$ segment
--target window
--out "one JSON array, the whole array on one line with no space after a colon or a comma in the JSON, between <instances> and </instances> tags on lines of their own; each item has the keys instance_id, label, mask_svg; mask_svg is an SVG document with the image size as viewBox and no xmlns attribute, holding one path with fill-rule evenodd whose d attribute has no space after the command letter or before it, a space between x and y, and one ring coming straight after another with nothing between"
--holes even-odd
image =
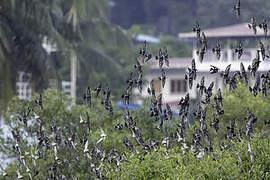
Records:
<instances>
[{"instance_id":1,"label":"window","mask_svg":"<svg viewBox=\"0 0 270 180\"><path fill-rule=\"evenodd\" d=\"M171 80L170 84L171 90L170 89L171 93L186 93L187 91L187 84L186 80L181 79L179 80Z\"/></svg>"},{"instance_id":2,"label":"window","mask_svg":"<svg viewBox=\"0 0 270 180\"><path fill-rule=\"evenodd\" d=\"M18 74L19 75L17 79L16 85L16 89L19 99L28 100L30 100L32 97L32 90L30 82L31 78L31 74L29 73L27 73L19 71Z\"/></svg>"}]
</instances>

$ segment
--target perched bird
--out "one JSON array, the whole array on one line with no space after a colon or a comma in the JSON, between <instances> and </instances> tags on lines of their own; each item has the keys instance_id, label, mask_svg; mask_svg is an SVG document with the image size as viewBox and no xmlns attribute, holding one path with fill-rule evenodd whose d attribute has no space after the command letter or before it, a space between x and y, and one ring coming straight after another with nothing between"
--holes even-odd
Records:
<instances>
[{"instance_id":1,"label":"perched bird","mask_svg":"<svg viewBox=\"0 0 270 180\"><path fill-rule=\"evenodd\" d=\"M101 103L108 112L112 115L113 115L113 108L112 104L110 100L110 97L111 91L109 87L108 86L106 90L104 90L103 95L104 93L104 97Z\"/></svg>"},{"instance_id":2,"label":"perched bird","mask_svg":"<svg viewBox=\"0 0 270 180\"><path fill-rule=\"evenodd\" d=\"M130 98L131 96L130 92L129 92L127 89L125 93L121 95L121 98L124 100L126 108L128 107Z\"/></svg>"},{"instance_id":3,"label":"perched bird","mask_svg":"<svg viewBox=\"0 0 270 180\"><path fill-rule=\"evenodd\" d=\"M91 107L91 91L89 86L88 85L87 91L88 92L84 93L84 98L83 96L84 101L86 101L88 105L88 107Z\"/></svg>"},{"instance_id":4,"label":"perched bird","mask_svg":"<svg viewBox=\"0 0 270 180\"><path fill-rule=\"evenodd\" d=\"M198 22L196 22L196 24L194 28L193 27L193 32L196 32L197 36L197 38L200 38L201 30L200 26Z\"/></svg>"},{"instance_id":5,"label":"perched bird","mask_svg":"<svg viewBox=\"0 0 270 180\"><path fill-rule=\"evenodd\" d=\"M212 49L212 52L215 53L218 59L219 60L220 60L221 54L221 45L218 43L217 43L215 48Z\"/></svg>"},{"instance_id":6,"label":"perched bird","mask_svg":"<svg viewBox=\"0 0 270 180\"><path fill-rule=\"evenodd\" d=\"M233 8L238 16L240 16L240 12L241 8L240 0L237 0L237 4L233 6Z\"/></svg>"},{"instance_id":7,"label":"perched bird","mask_svg":"<svg viewBox=\"0 0 270 180\"><path fill-rule=\"evenodd\" d=\"M239 46L235 49L235 53L238 53L238 61L240 59L243 53L243 49L241 41L238 45Z\"/></svg>"},{"instance_id":8,"label":"perched bird","mask_svg":"<svg viewBox=\"0 0 270 180\"><path fill-rule=\"evenodd\" d=\"M265 18L261 24L259 24L259 28L262 29L263 29L265 36L267 36L268 30L268 26L267 21Z\"/></svg>"},{"instance_id":9,"label":"perched bird","mask_svg":"<svg viewBox=\"0 0 270 180\"><path fill-rule=\"evenodd\" d=\"M215 113L212 119L212 121L211 125L214 129L216 134L218 133L219 127L219 115L216 113Z\"/></svg>"},{"instance_id":10,"label":"perched bird","mask_svg":"<svg viewBox=\"0 0 270 180\"><path fill-rule=\"evenodd\" d=\"M130 72L128 79L126 81L127 85L127 89L130 93L131 92L133 87L135 83L135 80L133 78L133 72Z\"/></svg>"},{"instance_id":11,"label":"perched bird","mask_svg":"<svg viewBox=\"0 0 270 180\"><path fill-rule=\"evenodd\" d=\"M270 125L270 119L268 119L264 121L265 125Z\"/></svg>"},{"instance_id":12,"label":"perched bird","mask_svg":"<svg viewBox=\"0 0 270 180\"><path fill-rule=\"evenodd\" d=\"M252 16L251 21L248 25L249 28L252 29L255 35L257 34L257 25L255 17L253 17Z\"/></svg>"},{"instance_id":13,"label":"perched bird","mask_svg":"<svg viewBox=\"0 0 270 180\"><path fill-rule=\"evenodd\" d=\"M146 41L144 41L144 45L141 49L140 47L139 55L141 56L143 63L147 62L148 61L152 58L152 54L147 51L147 45Z\"/></svg>"},{"instance_id":14,"label":"perched bird","mask_svg":"<svg viewBox=\"0 0 270 180\"><path fill-rule=\"evenodd\" d=\"M219 72L217 71L221 70L215 66L211 65L209 66L211 66L210 69L210 74L214 74Z\"/></svg>"},{"instance_id":15,"label":"perched bird","mask_svg":"<svg viewBox=\"0 0 270 180\"><path fill-rule=\"evenodd\" d=\"M107 135L105 134L104 130L100 127L101 135L101 137L96 143L97 146L100 142L105 140Z\"/></svg>"},{"instance_id":16,"label":"perched bird","mask_svg":"<svg viewBox=\"0 0 270 180\"><path fill-rule=\"evenodd\" d=\"M264 97L265 99L267 95L267 89L268 81L267 83L268 79L266 78L264 77L266 76L261 76L262 80L261 90Z\"/></svg>"},{"instance_id":17,"label":"perched bird","mask_svg":"<svg viewBox=\"0 0 270 180\"><path fill-rule=\"evenodd\" d=\"M40 94L38 99L34 101L36 102L35 103L39 105L41 111L42 109L43 111L43 106L42 95Z\"/></svg>"},{"instance_id":18,"label":"perched bird","mask_svg":"<svg viewBox=\"0 0 270 180\"><path fill-rule=\"evenodd\" d=\"M139 75L137 79L135 81L136 84L140 93L142 93L143 85L143 81L142 77L143 79L143 74L141 73L139 73Z\"/></svg>"},{"instance_id":19,"label":"perched bird","mask_svg":"<svg viewBox=\"0 0 270 180\"><path fill-rule=\"evenodd\" d=\"M123 125L121 124L117 124L116 123L115 128L121 131L122 129L123 131Z\"/></svg>"},{"instance_id":20,"label":"perched bird","mask_svg":"<svg viewBox=\"0 0 270 180\"><path fill-rule=\"evenodd\" d=\"M168 105L170 104L166 104L165 118L165 120L171 120L173 116L173 114L170 106Z\"/></svg>"},{"instance_id":21,"label":"perched bird","mask_svg":"<svg viewBox=\"0 0 270 180\"><path fill-rule=\"evenodd\" d=\"M140 60L137 60L135 66L134 64L134 68L138 70L139 73L142 73L142 66L139 61Z\"/></svg>"},{"instance_id":22,"label":"perched bird","mask_svg":"<svg viewBox=\"0 0 270 180\"><path fill-rule=\"evenodd\" d=\"M94 90L96 92L96 96L97 98L99 94L102 89L102 85L100 81L98 85Z\"/></svg>"},{"instance_id":23,"label":"perched bird","mask_svg":"<svg viewBox=\"0 0 270 180\"><path fill-rule=\"evenodd\" d=\"M23 112L23 115L18 117L21 122L23 122L26 127L27 127L27 117L28 119L30 112L33 110L29 107L28 107L26 112Z\"/></svg>"}]
</instances>

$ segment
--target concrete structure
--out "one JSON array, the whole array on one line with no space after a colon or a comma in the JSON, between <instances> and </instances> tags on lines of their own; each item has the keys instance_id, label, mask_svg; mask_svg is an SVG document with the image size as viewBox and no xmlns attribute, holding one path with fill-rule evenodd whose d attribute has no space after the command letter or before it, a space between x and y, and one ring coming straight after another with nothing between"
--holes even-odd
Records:
<instances>
[{"instance_id":1,"label":"concrete structure","mask_svg":"<svg viewBox=\"0 0 270 180\"><path fill-rule=\"evenodd\" d=\"M157 77L161 75L161 72L158 66L158 60L151 59L148 64L150 68L149 72L144 77L150 82L153 78L155 81L155 87L157 92L162 94L162 99L164 104L168 103L173 106L176 106L180 99L189 92L191 98L194 99L198 98L198 92L195 85L200 82L201 78L205 76L206 87L212 82L215 82L214 91L215 91L219 88L224 88L223 80L220 75L220 73L210 75L209 70L211 65L218 67L220 71L224 71L227 65L231 64L231 72L240 70L240 63L243 62L247 72L247 67L252 64L252 60L256 57L257 48L256 48L260 41L265 42L269 39L269 35L265 36L262 30L258 29L257 35L254 35L252 30L248 28L247 23L233 25L217 28L202 30L205 34L208 42L208 49L201 64L196 53L198 40L197 41L196 33L192 32L184 33L180 33L179 36L180 40L191 42L193 45L193 57L185 58L170 58L170 67L168 68L164 65L167 75L166 83L163 89ZM198 69L196 82L194 81L192 89L189 89L184 77L188 66L191 67L191 61L194 57L195 61L197 70ZM242 42L244 50L242 57L238 60L234 50L240 40ZM268 71L270 68L270 59L266 59L261 63L258 71L261 73ZM220 43L222 47L221 56L219 61L216 56L212 51L216 44L216 43ZM144 97L148 96L147 91L148 85L143 91L142 96Z\"/></svg>"}]
</instances>

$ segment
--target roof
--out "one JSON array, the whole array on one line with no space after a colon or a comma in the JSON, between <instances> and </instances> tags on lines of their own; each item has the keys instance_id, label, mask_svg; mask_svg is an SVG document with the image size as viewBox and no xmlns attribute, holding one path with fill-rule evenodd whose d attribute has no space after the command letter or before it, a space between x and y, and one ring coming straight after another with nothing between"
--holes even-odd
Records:
<instances>
[{"instance_id":1,"label":"roof","mask_svg":"<svg viewBox=\"0 0 270 180\"><path fill-rule=\"evenodd\" d=\"M213 28L202 30L205 33L206 37L215 38L228 37L226 38L233 37L256 37L265 36L263 30L259 28L257 28L257 32L256 36L253 32L253 30L248 27L248 23L241 23L243 24L238 24ZM185 33L180 33L178 34L179 38L196 38L196 32L189 32ZM269 33L266 37L270 37Z\"/></svg>"},{"instance_id":2,"label":"roof","mask_svg":"<svg viewBox=\"0 0 270 180\"><path fill-rule=\"evenodd\" d=\"M170 58L169 61L169 68L164 64L164 68L172 69L186 68L186 67L190 66L190 65L192 58L193 57L185 57L183 58ZM148 65L149 64L151 69L159 69L159 61L153 58L152 59L148 61Z\"/></svg>"}]
</instances>

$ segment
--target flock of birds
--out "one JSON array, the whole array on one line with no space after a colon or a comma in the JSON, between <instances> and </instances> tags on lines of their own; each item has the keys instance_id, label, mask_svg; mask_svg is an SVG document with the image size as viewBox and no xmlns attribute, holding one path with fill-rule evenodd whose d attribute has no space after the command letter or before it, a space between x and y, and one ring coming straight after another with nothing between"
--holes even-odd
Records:
<instances>
[{"instance_id":1,"label":"flock of birds","mask_svg":"<svg viewBox=\"0 0 270 180\"><path fill-rule=\"evenodd\" d=\"M123 123L116 124L115 129L121 131L125 128L129 129L133 139L133 141L125 136L122 142L130 153L150 153L154 150L157 150L159 146L164 146L167 150L174 141L186 152L189 148L198 159L208 152L214 157L213 148L213 143L209 135L209 129L206 122L206 105L212 106L215 110L210 124L216 135L221 127L219 125L220 117L224 112L222 92L219 88L215 96L213 91L214 85L214 81L206 88L204 76L196 86L201 98L194 117L199 121L200 127L195 126L191 146L187 146L186 133L189 128L188 114L190 110L190 100L189 93L182 97L178 103L179 109L179 120L177 124L177 129L173 137L165 137L159 140L151 138L145 139L142 133L128 107L134 88L137 88L141 94L144 86L143 75L143 65L148 61L155 58L158 62L161 75L158 78L164 88L167 77L164 66L169 67L169 56L166 48L160 50L156 58L151 54L145 42L139 52L139 56L134 66L134 70L126 81L126 87L121 97L125 103ZM35 148L31 148L31 152L23 151L22 137L19 130L15 128L11 131L15 142L13 147L17 160L17 179L24 179L22 178L34 179L39 174L40 170L36 161L46 158L46 152L53 152L54 156L54 161L48 169L47 179L66 179L65 175L61 173L59 166L65 162L69 168L67 160L60 157L59 151L63 149L70 151L75 161L80 162L82 158L86 159L89 167L98 179L104 179L107 171L106 163L110 163L116 165L116 170L120 170L121 163L125 160L125 156L119 153L116 149L112 149L108 152L102 149L102 142L106 140L106 133L100 126L100 139L90 146L89 140L91 127L90 122L90 118L87 113L85 118L80 115L80 123L85 133L83 137L77 137L77 132L71 132L67 133L63 131L63 127L58 127L54 124L52 124L49 131L46 131L41 119L33 109L27 108L24 113L18 116L18 120L27 128L29 119L34 115L34 119L39 125L38 131L36 132L37 144ZM263 61L270 56L261 41L260 44L260 49L257 50L257 56L246 70L242 62L240 65L240 71L230 72L231 65L227 66L224 71L212 65L210 69L210 74L219 73L222 78L225 85L232 91L237 87L237 78L246 84L251 92L256 96L261 91L265 98L267 95L267 89L270 85L270 71L261 75L257 73L261 60L260 55ZM159 122L157 129L161 130L165 121L173 120L173 111L169 104L162 104L162 94L157 94L152 80L147 90L151 98L149 113L150 117ZM85 93L83 99L90 109L94 106L92 104L93 94L96 98L103 95L101 103L106 111L113 116L113 106L111 100L111 91L109 87L105 87L100 83L92 90L89 86ZM257 120L256 116L249 110L247 110L246 120L246 124L244 129L237 133L234 119L226 129L226 133L225 138L230 140L239 139L244 136L252 138L254 134L254 126ZM198 41L200 45L197 51L200 61L203 62L204 56L208 49L206 35L201 30L200 26L197 22L193 30L197 35ZM192 88L197 77L197 70L194 58L190 67L187 68L187 73L185 77L188 82L189 88ZM266 19L258 25L253 17L249 27L256 34L258 28L262 28L266 35L268 27ZM218 60L221 58L221 45L217 44L211 51L215 53ZM235 51L240 59L244 51L241 41ZM35 101L40 110L43 111L43 99L41 94ZM233 7L238 15L240 15L240 0L238 0L238 3ZM249 77L255 77L255 81L254 86L249 87ZM224 150L230 148L220 141L220 150ZM249 144L248 152L252 162L254 158ZM3 176L9 176L9 174L2 168ZM266 120L264 124L270 124L270 120ZM170 158L167 152L165 157ZM31 162L26 160L26 158L31 159ZM73 175L72 179L78 179ZM26 173L28 177L22 175Z\"/></svg>"}]
</instances>

